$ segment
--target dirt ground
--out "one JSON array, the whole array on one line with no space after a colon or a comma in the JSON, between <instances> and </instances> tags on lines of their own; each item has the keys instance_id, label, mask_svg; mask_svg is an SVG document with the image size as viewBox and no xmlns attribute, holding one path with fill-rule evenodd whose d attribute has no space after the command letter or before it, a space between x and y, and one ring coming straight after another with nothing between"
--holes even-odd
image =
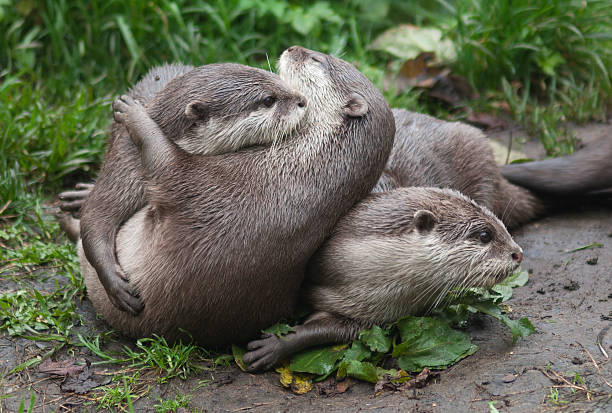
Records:
<instances>
[{"instance_id":1,"label":"dirt ground","mask_svg":"<svg viewBox=\"0 0 612 413\"><path fill-rule=\"evenodd\" d=\"M178 393L191 395L190 409L208 412L369 412L435 412L492 411L490 401L498 411L525 412L557 410L563 411L612 412L612 363L603 353L612 354L612 203L605 206L586 207L544 218L525 226L513 235L525 251L523 268L529 270L531 277L526 286L517 289L509 303L515 317L527 316L536 327L536 333L513 344L508 330L495 320L482 316L472 322L468 331L479 351L441 373L439 381L417 391L374 393L373 385L352 381L345 392L339 393L333 378L316 385L314 390L304 395L296 395L280 386L278 373L268 373L253 375L241 372L236 366L219 367L213 372L203 372L186 381L174 379L163 386L152 381L150 395L135 402L134 411L152 411L158 397L171 398ZM1 389L0 412L16 412L22 399L29 400L32 388L36 393L36 412L62 411L66 408L82 411L96 409L79 405L84 400L61 392L58 379L52 379L34 368L3 378ZM49 345L1 336L0 341L1 368L5 371L48 349ZM96 319L90 304L85 302L79 306L89 329L103 331L106 327L102 321ZM612 135L612 126L596 125L590 128L577 130L585 141L604 134ZM74 356L97 360L88 350L77 349L74 354L58 353L57 359ZM593 243L602 243L603 247L567 252ZM199 380L211 379L206 386L196 389ZM530 145L525 145L522 150L534 156ZM506 142L505 136L495 135L496 140ZM104 367L96 367L96 373L104 373ZM601 348L596 344L599 336Z\"/></svg>"}]
</instances>

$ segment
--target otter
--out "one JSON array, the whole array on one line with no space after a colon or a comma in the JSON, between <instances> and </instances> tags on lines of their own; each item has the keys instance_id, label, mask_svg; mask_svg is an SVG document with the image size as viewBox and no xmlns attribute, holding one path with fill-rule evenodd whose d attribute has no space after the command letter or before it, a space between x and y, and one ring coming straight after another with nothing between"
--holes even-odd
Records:
<instances>
[{"instance_id":1,"label":"otter","mask_svg":"<svg viewBox=\"0 0 612 413\"><path fill-rule=\"evenodd\" d=\"M458 190L495 213L509 229L515 228L545 213L560 200L577 195L589 195L597 191L612 188L611 162L612 156L612 139L604 137L572 155L543 161L497 166L487 139L479 129L459 122L445 122L429 116L393 108L397 131L392 151L384 172L374 191L378 192L405 186L425 186L446 187Z\"/></svg>"},{"instance_id":2,"label":"otter","mask_svg":"<svg viewBox=\"0 0 612 413\"><path fill-rule=\"evenodd\" d=\"M426 187L405 187L371 195L359 203L339 221L331 236L311 260L306 281L302 293L305 301L313 307L314 311L303 324L294 327L295 331L282 338L268 334L248 344L248 351L243 358L250 371L270 368L278 362L295 352L311 346L329 343L350 341L356 338L359 331L375 324L387 324L407 315L422 314L442 303L448 292L457 287L491 286L505 278L518 267L522 259L523 251L513 240L503 224L492 212L455 190Z\"/></svg>"},{"instance_id":3,"label":"otter","mask_svg":"<svg viewBox=\"0 0 612 413\"><path fill-rule=\"evenodd\" d=\"M127 95L146 104L149 115L159 126L166 137L189 152L209 155L238 150L243 147L273 142L294 129L304 110L305 100L282 83L277 75L263 70L231 63L206 65L197 68L174 64L152 69ZM95 269L108 296L117 308L135 314L141 311L144 304L136 287L131 283L116 259L115 242L118 229L125 221L146 204L145 178L139 160L139 154L128 136L126 128L116 121L112 126L106 156L96 183L83 205L81 212L80 234L85 255ZM63 209L80 206L74 201ZM66 198L75 194L61 194Z\"/></svg>"},{"instance_id":4,"label":"otter","mask_svg":"<svg viewBox=\"0 0 612 413\"><path fill-rule=\"evenodd\" d=\"M132 336L162 335L171 340L186 330L201 344L214 346L246 341L262 328L292 313L308 260L329 234L340 217L372 190L388 158L395 132L393 116L383 96L358 70L343 60L296 46L286 50L280 58L279 75L291 88L306 96L308 106L298 132L270 148L256 147L219 155L190 154L173 143L163 125L152 116L151 105L145 110L128 95L116 103L117 120L129 125L147 180L148 207L136 213L118 231L116 252L118 261L147 305L135 316L122 312L112 304L94 270L82 256L83 272L90 297L95 307L113 327ZM83 217L91 200L91 194L85 202Z\"/></svg>"},{"instance_id":5,"label":"otter","mask_svg":"<svg viewBox=\"0 0 612 413\"><path fill-rule=\"evenodd\" d=\"M376 323L385 324L407 315L421 314L440 304L451 288L487 287L505 278L522 261L522 251L507 232L506 226L514 228L546 212L550 196L558 197L612 187L612 182L602 178L593 185L591 175L605 177L612 153L610 141L602 146L608 153L599 154L595 163L592 150L556 160L537 163L537 169L553 177L557 168L592 171L583 177L575 176L565 186L559 183L553 189L534 184L528 189L509 183L495 164L492 151L481 131L465 124L448 122L399 109L393 109L396 126L395 142L385 169L372 194L355 206L338 224L330 237L311 259L302 293L303 301L313 307L314 313L292 333L282 338L267 334L249 344L244 359L251 371L269 368L292 353L311 346L353 340L359 331ZM514 166L513 171L532 171L532 162ZM435 189L431 186L453 189Z\"/></svg>"}]
</instances>

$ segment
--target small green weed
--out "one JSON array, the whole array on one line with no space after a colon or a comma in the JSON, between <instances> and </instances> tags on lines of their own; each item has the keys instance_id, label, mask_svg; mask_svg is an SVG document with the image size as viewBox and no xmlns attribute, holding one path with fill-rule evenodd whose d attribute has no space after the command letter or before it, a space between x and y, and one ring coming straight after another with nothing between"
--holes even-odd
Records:
<instances>
[{"instance_id":1,"label":"small green weed","mask_svg":"<svg viewBox=\"0 0 612 413\"><path fill-rule=\"evenodd\" d=\"M55 236L59 230L55 221L45 221L39 204L33 205L34 215L20 219L13 225L0 229L0 259L4 264L0 269L0 276L17 284L17 288L3 291L0 295L0 331L5 330L11 335L18 335L36 339L67 339L74 324L80 322L80 316L76 313L75 298L84 296L84 285L78 270L78 263L74 246L66 243L58 244ZM41 291L39 284L49 280L53 283L44 289L52 291Z\"/></svg>"},{"instance_id":2,"label":"small green weed","mask_svg":"<svg viewBox=\"0 0 612 413\"><path fill-rule=\"evenodd\" d=\"M106 363L127 365L129 368L150 369L162 372L159 381L163 383L174 377L185 379L192 374L202 370L201 366L195 363L194 359L197 353L204 350L192 343L184 344L180 340L170 346L164 338L155 335L151 338L143 338L136 341L136 350L124 346L122 354L109 354L101 349L100 336L96 335L92 338L86 338L79 334L78 338L81 345L85 346L104 361L93 364L102 364Z\"/></svg>"},{"instance_id":3,"label":"small green weed","mask_svg":"<svg viewBox=\"0 0 612 413\"><path fill-rule=\"evenodd\" d=\"M139 375L137 372L134 376L124 375L120 375L113 378L114 385L112 384L101 388L97 402L97 408L113 410L118 408L124 411L133 412L132 402L148 393L149 389L147 385L144 389L138 384Z\"/></svg>"},{"instance_id":4,"label":"small green weed","mask_svg":"<svg viewBox=\"0 0 612 413\"><path fill-rule=\"evenodd\" d=\"M19 406L18 411L18 413L32 413L35 405L36 396L33 392L30 398L30 402L27 409L27 411L25 407L25 399L22 399Z\"/></svg>"},{"instance_id":5,"label":"small green weed","mask_svg":"<svg viewBox=\"0 0 612 413\"><path fill-rule=\"evenodd\" d=\"M564 400L560 398L559 388L551 387L549 394L547 396L547 400L551 403L557 406L558 406L569 403L569 401Z\"/></svg>"},{"instance_id":6,"label":"small green weed","mask_svg":"<svg viewBox=\"0 0 612 413\"><path fill-rule=\"evenodd\" d=\"M173 377L177 377L184 379L203 368L193 362L193 357L198 350L198 346L192 343L188 344L183 344L180 340L172 345L169 345L165 339L156 335L153 338L145 338L137 340L136 346L139 351L135 351L125 348L125 353L131 360L134 366L142 366L160 370L163 373L159 379L162 383Z\"/></svg>"},{"instance_id":7,"label":"small green weed","mask_svg":"<svg viewBox=\"0 0 612 413\"><path fill-rule=\"evenodd\" d=\"M187 395L181 394L177 394L173 399L163 400L160 398L158 399L158 403L153 406L156 412L159 413L176 412L180 408L187 408L190 402L191 397Z\"/></svg>"}]
</instances>

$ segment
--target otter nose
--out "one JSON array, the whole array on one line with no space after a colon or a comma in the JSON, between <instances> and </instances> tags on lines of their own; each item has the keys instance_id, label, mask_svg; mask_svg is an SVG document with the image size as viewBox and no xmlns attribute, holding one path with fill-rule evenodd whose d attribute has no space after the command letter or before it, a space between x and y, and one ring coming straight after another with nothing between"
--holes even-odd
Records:
<instances>
[{"instance_id":1,"label":"otter nose","mask_svg":"<svg viewBox=\"0 0 612 413\"><path fill-rule=\"evenodd\" d=\"M523 253L519 251L517 252L515 252L511 254L513 261L516 261L519 265L522 261L523 257Z\"/></svg>"}]
</instances>

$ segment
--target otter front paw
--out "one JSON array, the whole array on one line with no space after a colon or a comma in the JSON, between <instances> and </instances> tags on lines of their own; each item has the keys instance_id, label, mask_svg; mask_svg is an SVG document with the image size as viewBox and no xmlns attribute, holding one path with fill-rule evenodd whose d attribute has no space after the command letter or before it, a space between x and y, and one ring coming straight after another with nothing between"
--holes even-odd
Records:
<instances>
[{"instance_id":1,"label":"otter front paw","mask_svg":"<svg viewBox=\"0 0 612 413\"><path fill-rule=\"evenodd\" d=\"M106 277L99 277L101 282L105 289L108 297L112 304L120 310L135 315L139 314L144 308L144 303L140 297L139 292L135 289L133 285L130 285L129 280L119 265L115 265L115 270L113 274L107 274Z\"/></svg>"},{"instance_id":2,"label":"otter front paw","mask_svg":"<svg viewBox=\"0 0 612 413\"><path fill-rule=\"evenodd\" d=\"M281 339L274 334L264 333L261 339L249 342L247 345L248 352L243 355L243 360L247 366L247 371L269 370L279 361L284 357Z\"/></svg>"},{"instance_id":3,"label":"otter front paw","mask_svg":"<svg viewBox=\"0 0 612 413\"><path fill-rule=\"evenodd\" d=\"M115 120L119 123L125 125L133 139L138 135L139 127L145 126L150 119L143 105L139 102L128 95L122 95L113 102L113 115Z\"/></svg>"}]
</instances>

